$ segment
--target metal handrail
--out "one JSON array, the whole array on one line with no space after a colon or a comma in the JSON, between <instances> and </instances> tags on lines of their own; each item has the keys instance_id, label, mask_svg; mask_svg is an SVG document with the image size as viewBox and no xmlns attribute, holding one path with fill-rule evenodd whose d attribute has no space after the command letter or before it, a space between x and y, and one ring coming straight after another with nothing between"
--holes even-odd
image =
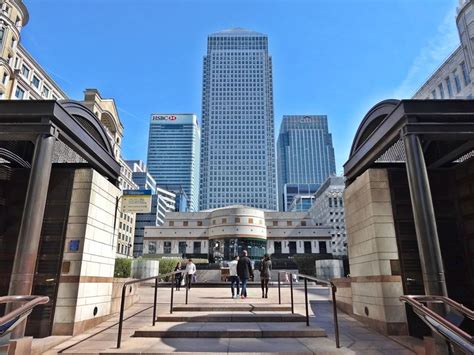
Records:
<instances>
[{"instance_id":1,"label":"metal handrail","mask_svg":"<svg viewBox=\"0 0 474 355\"><path fill-rule=\"evenodd\" d=\"M305 292L306 320L308 327L309 325L308 303L307 288L307 281L310 280L314 282L324 285L331 289L332 300L333 306L333 314L334 324L336 343L336 347L340 349L339 330L337 312L336 296L337 288L333 282L317 278L312 276L301 274L297 274L297 277L300 277L304 279Z\"/></svg>"},{"instance_id":2,"label":"metal handrail","mask_svg":"<svg viewBox=\"0 0 474 355\"><path fill-rule=\"evenodd\" d=\"M337 312L336 296L337 288L335 284L330 281L319 279L315 277L307 275L301 274L294 274L299 278L304 278L305 299L306 325L309 326L309 305L308 298L307 281L310 280L328 287L331 289L333 308L333 314L335 333L336 343L336 347L340 348L339 330ZM280 274L285 273L290 275L291 303L292 314L294 311L293 283L293 273L285 271L278 271L278 282L279 304L281 304L281 292L280 285L281 281Z\"/></svg>"},{"instance_id":3,"label":"metal handrail","mask_svg":"<svg viewBox=\"0 0 474 355\"><path fill-rule=\"evenodd\" d=\"M153 314L152 325L154 326L156 321L157 299L157 295L158 283L160 279L171 276L171 292L170 309L170 313L172 313L173 307L175 275L180 274L184 274L187 272L185 270L181 270L168 273L141 279L131 280L124 283L122 287L121 306L120 308L119 323L117 341L117 348L120 348L121 344L122 333L124 312L125 304L126 291L126 287L133 284L140 283L153 280L155 281L154 290ZM186 282L186 305L188 298L188 286Z\"/></svg>"},{"instance_id":4,"label":"metal handrail","mask_svg":"<svg viewBox=\"0 0 474 355\"><path fill-rule=\"evenodd\" d=\"M474 321L474 311L471 310L463 305L443 296L422 295L418 296L410 295L405 296L400 296L400 301L409 304L415 312L431 329L445 338L449 342L458 346L468 353L470 354L474 354L474 336L469 334L458 327L423 304L424 303L440 303L448 305L463 315Z\"/></svg>"},{"instance_id":5,"label":"metal handrail","mask_svg":"<svg viewBox=\"0 0 474 355\"><path fill-rule=\"evenodd\" d=\"M25 295L26 296L21 295L17 296L4 296L0 297L0 304L9 303L27 302L19 307L6 314L2 317L0 317L0 327L10 323L14 326L9 327L2 332L0 330L0 337L10 332L25 318L30 314L34 307L41 304L45 304L49 301L49 297L45 296Z\"/></svg>"}]
</instances>

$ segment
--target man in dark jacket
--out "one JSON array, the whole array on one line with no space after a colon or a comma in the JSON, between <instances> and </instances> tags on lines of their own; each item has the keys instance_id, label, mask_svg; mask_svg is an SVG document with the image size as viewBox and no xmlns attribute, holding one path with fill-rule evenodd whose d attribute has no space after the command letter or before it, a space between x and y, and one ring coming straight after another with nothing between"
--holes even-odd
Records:
<instances>
[{"instance_id":1,"label":"man in dark jacket","mask_svg":"<svg viewBox=\"0 0 474 355\"><path fill-rule=\"evenodd\" d=\"M248 255L247 251L245 250L244 250L237 264L237 273L240 279L241 285L241 298L247 298L247 292L246 288L247 286L247 282L249 278L253 277L253 273L252 264L250 260L247 255Z\"/></svg>"}]
</instances>

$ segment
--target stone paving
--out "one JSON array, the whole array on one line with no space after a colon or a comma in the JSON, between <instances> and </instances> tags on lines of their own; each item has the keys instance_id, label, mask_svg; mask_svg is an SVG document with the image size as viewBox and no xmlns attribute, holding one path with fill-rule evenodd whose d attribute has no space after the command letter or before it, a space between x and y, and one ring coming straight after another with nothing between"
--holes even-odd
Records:
<instances>
[{"instance_id":1,"label":"stone paving","mask_svg":"<svg viewBox=\"0 0 474 355\"><path fill-rule=\"evenodd\" d=\"M94 354L117 353L135 354L148 353L162 354L179 352L184 353L229 353L250 352L254 353L319 354L413 354L413 352L387 337L379 334L342 312L338 311L342 349L336 350L331 305L328 301L328 293L326 289L318 287L309 287L309 299L311 303L310 318L310 325L325 329L328 337L320 338L200 338L175 339L171 338L132 338L134 331L141 328L151 326L152 312L153 288L144 285L140 289L140 301L125 312L125 317L141 312L123 323L123 340L121 349L116 349L118 315L80 335L72 337L43 354L49 355L64 354ZM236 305L241 304L261 304L278 305L278 292L276 288L270 289L269 299L262 299L260 289L249 288L249 297L245 300L230 298L230 291L224 288L193 288L189 294L189 304L201 305L208 304ZM170 289L159 288L158 293L158 316L169 315ZM305 314L304 299L304 291L297 286L294 291L295 313ZM184 291L175 292L174 302L176 306L184 304ZM289 304L290 300L289 288L282 288L282 304ZM226 323L222 323L222 330L226 328ZM316 318L312 315L316 311Z\"/></svg>"}]
</instances>

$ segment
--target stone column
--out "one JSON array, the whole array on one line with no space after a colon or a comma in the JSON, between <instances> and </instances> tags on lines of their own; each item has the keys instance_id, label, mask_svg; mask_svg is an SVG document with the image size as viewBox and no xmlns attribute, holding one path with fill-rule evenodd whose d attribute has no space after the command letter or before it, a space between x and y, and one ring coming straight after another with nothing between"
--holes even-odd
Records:
<instances>
[{"instance_id":1,"label":"stone column","mask_svg":"<svg viewBox=\"0 0 474 355\"><path fill-rule=\"evenodd\" d=\"M30 173L26 196L16 250L9 288L9 295L31 295L41 233L51 171L55 137L51 135L39 135L36 140L32 166ZM16 327L13 333L13 338L18 338L24 336L25 326L25 322ZM13 309L13 307L9 307L7 311Z\"/></svg>"}]
</instances>

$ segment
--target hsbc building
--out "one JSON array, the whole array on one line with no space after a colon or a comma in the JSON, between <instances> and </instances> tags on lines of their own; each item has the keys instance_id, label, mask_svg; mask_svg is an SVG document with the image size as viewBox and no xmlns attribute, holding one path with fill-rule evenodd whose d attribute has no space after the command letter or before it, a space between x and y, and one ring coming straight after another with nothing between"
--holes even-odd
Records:
<instances>
[{"instance_id":1,"label":"hsbc building","mask_svg":"<svg viewBox=\"0 0 474 355\"><path fill-rule=\"evenodd\" d=\"M150 117L147 163L149 172L155 180L158 186L170 190L182 188L185 192L187 196L189 211L198 211L200 144L200 130L196 114L154 113Z\"/></svg>"}]
</instances>

